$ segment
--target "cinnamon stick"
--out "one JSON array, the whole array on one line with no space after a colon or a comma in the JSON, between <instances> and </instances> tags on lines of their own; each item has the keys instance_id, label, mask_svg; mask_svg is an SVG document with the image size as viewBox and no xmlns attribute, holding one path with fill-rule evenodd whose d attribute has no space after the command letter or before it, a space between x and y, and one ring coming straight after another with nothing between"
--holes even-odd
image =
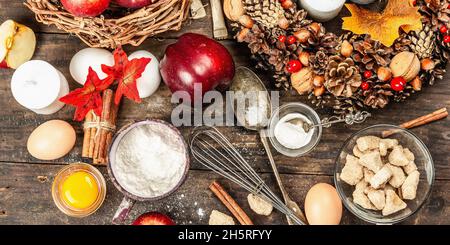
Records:
<instances>
[{"instance_id":1,"label":"cinnamon stick","mask_svg":"<svg viewBox=\"0 0 450 245\"><path fill-rule=\"evenodd\" d=\"M448 112L446 108L442 108L440 109L435 111L431 113L417 118L401 124L401 125L398 126L405 129L408 129L424 125L444 118L448 116ZM388 130L383 132L382 133L382 137L387 137L395 133L397 131L395 130Z\"/></svg>"},{"instance_id":2,"label":"cinnamon stick","mask_svg":"<svg viewBox=\"0 0 450 245\"><path fill-rule=\"evenodd\" d=\"M214 181L209 187L210 189L219 199L227 208L239 222L240 224L245 225L253 225L253 223L248 216L242 209L235 201L222 187L217 181Z\"/></svg>"},{"instance_id":3,"label":"cinnamon stick","mask_svg":"<svg viewBox=\"0 0 450 245\"><path fill-rule=\"evenodd\" d=\"M93 127L94 128L90 128L90 132L89 147L88 157L91 158L93 158L94 151L95 145L95 137L97 130L97 128ZM91 110L90 113L93 119L93 120L91 121L95 121L94 118L95 118L94 115L95 115L94 111Z\"/></svg>"},{"instance_id":4,"label":"cinnamon stick","mask_svg":"<svg viewBox=\"0 0 450 245\"><path fill-rule=\"evenodd\" d=\"M84 128L84 134L82 150L82 157L89 157L90 140L91 134L91 129L89 128ZM85 122L92 122L92 113L93 112L89 111L86 116Z\"/></svg>"},{"instance_id":5,"label":"cinnamon stick","mask_svg":"<svg viewBox=\"0 0 450 245\"><path fill-rule=\"evenodd\" d=\"M108 89L103 92L102 100L102 113L101 117L100 122L104 122L108 123L110 122L111 106L113 102L113 91L110 89ZM100 162L99 159L102 158L101 153L104 149L104 144L106 143L106 139L107 129L100 127L100 130L97 136L95 141L95 145L93 157L94 161L95 164L99 163L104 163L104 161Z\"/></svg>"}]
</instances>

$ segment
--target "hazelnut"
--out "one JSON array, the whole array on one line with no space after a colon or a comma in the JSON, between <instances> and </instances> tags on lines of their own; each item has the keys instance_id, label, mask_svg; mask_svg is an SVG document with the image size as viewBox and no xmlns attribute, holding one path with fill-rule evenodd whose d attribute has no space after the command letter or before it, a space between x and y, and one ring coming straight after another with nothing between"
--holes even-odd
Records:
<instances>
[{"instance_id":1,"label":"hazelnut","mask_svg":"<svg viewBox=\"0 0 450 245\"><path fill-rule=\"evenodd\" d=\"M289 21L284 17L283 17L279 19L278 22L278 26L283 29L287 29L289 26Z\"/></svg>"},{"instance_id":2,"label":"hazelnut","mask_svg":"<svg viewBox=\"0 0 450 245\"><path fill-rule=\"evenodd\" d=\"M314 95L317 97L323 95L325 92L325 87L323 86L319 87L314 88Z\"/></svg>"},{"instance_id":3,"label":"hazelnut","mask_svg":"<svg viewBox=\"0 0 450 245\"><path fill-rule=\"evenodd\" d=\"M254 24L254 22L252 18L250 16L246 15L241 15L239 19L239 23L243 26L247 28L252 28Z\"/></svg>"},{"instance_id":4,"label":"hazelnut","mask_svg":"<svg viewBox=\"0 0 450 245\"><path fill-rule=\"evenodd\" d=\"M321 29L321 25L316 22L314 22L309 25L310 30L311 30L316 34L318 34L319 33Z\"/></svg>"},{"instance_id":5,"label":"hazelnut","mask_svg":"<svg viewBox=\"0 0 450 245\"><path fill-rule=\"evenodd\" d=\"M351 43L346 40L344 40L341 46L341 50L340 51L343 56L348 58L349 57L350 57L353 51L353 47Z\"/></svg>"},{"instance_id":6,"label":"hazelnut","mask_svg":"<svg viewBox=\"0 0 450 245\"><path fill-rule=\"evenodd\" d=\"M377 76L380 80L385 82L391 79L392 77L392 72L390 68L386 67L379 67L377 71Z\"/></svg>"},{"instance_id":7,"label":"hazelnut","mask_svg":"<svg viewBox=\"0 0 450 245\"><path fill-rule=\"evenodd\" d=\"M293 7L294 3L290 0L286 0L282 2L281 5L284 9L288 9L292 7Z\"/></svg>"},{"instance_id":8,"label":"hazelnut","mask_svg":"<svg viewBox=\"0 0 450 245\"><path fill-rule=\"evenodd\" d=\"M313 78L314 74L313 69L309 67L305 67L298 72L291 74L291 83L294 89L300 94L304 94L312 91L314 87L313 86Z\"/></svg>"},{"instance_id":9,"label":"hazelnut","mask_svg":"<svg viewBox=\"0 0 450 245\"><path fill-rule=\"evenodd\" d=\"M309 62L310 54L308 52L304 51L302 51L301 53L300 51L299 58L299 59L303 66L309 66Z\"/></svg>"},{"instance_id":10,"label":"hazelnut","mask_svg":"<svg viewBox=\"0 0 450 245\"><path fill-rule=\"evenodd\" d=\"M415 91L420 91L422 87L422 83L421 79L417 76L417 77L413 79L410 83L410 84Z\"/></svg>"},{"instance_id":11,"label":"hazelnut","mask_svg":"<svg viewBox=\"0 0 450 245\"><path fill-rule=\"evenodd\" d=\"M430 58L426 58L421 61L421 69L425 71L427 71L431 70L435 68L435 62L431 59Z\"/></svg>"},{"instance_id":12,"label":"hazelnut","mask_svg":"<svg viewBox=\"0 0 450 245\"><path fill-rule=\"evenodd\" d=\"M243 28L238 34L237 37L237 41L239 42L243 42L246 37L250 31L251 30L247 28Z\"/></svg>"},{"instance_id":13,"label":"hazelnut","mask_svg":"<svg viewBox=\"0 0 450 245\"><path fill-rule=\"evenodd\" d=\"M390 68L394 77L402 77L408 82L415 78L418 74L419 73L421 64L418 58L414 53L406 51L405 51L396 55L392 60L390 66Z\"/></svg>"},{"instance_id":14,"label":"hazelnut","mask_svg":"<svg viewBox=\"0 0 450 245\"><path fill-rule=\"evenodd\" d=\"M324 76L318 75L316 75L313 80L313 85L316 87L322 87L325 81L325 80Z\"/></svg>"},{"instance_id":15,"label":"hazelnut","mask_svg":"<svg viewBox=\"0 0 450 245\"><path fill-rule=\"evenodd\" d=\"M223 5L223 10L225 14L228 19L234 21L238 21L241 16L245 14L245 11L242 0L224 0Z\"/></svg>"},{"instance_id":16,"label":"hazelnut","mask_svg":"<svg viewBox=\"0 0 450 245\"><path fill-rule=\"evenodd\" d=\"M309 39L311 36L311 32L305 29L302 29L294 33L294 35L300 43L306 43Z\"/></svg>"}]
</instances>

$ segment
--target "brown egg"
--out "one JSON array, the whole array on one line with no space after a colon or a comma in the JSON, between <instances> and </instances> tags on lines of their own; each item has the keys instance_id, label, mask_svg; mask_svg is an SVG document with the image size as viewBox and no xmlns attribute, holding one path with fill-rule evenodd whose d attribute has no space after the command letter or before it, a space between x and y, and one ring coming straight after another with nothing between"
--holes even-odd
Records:
<instances>
[{"instance_id":1,"label":"brown egg","mask_svg":"<svg viewBox=\"0 0 450 245\"><path fill-rule=\"evenodd\" d=\"M309 224L314 225L338 225L340 222L342 214L342 203L335 188L328 184L324 183L320 183L313 186L308 192L306 196L305 203L305 213Z\"/></svg>"},{"instance_id":2,"label":"brown egg","mask_svg":"<svg viewBox=\"0 0 450 245\"><path fill-rule=\"evenodd\" d=\"M75 144L76 138L76 134L74 128L68 123L64 121L60 120L51 120L42 124L35 129L30 135L27 142L27 148L30 154L34 157L41 160L54 160L62 157L69 153Z\"/></svg>"}]
</instances>

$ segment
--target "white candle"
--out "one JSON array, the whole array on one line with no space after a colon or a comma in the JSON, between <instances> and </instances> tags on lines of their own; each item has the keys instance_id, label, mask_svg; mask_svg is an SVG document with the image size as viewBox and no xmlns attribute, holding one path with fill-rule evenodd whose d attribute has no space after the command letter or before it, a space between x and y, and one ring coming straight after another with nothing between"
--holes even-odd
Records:
<instances>
[{"instance_id":1,"label":"white candle","mask_svg":"<svg viewBox=\"0 0 450 245\"><path fill-rule=\"evenodd\" d=\"M334 18L338 15L342 8L345 2L345 0L300 0L300 3L303 9L305 9L308 13L308 15L317 21L322 22L328 21Z\"/></svg>"},{"instance_id":2,"label":"white candle","mask_svg":"<svg viewBox=\"0 0 450 245\"><path fill-rule=\"evenodd\" d=\"M32 60L21 65L14 73L11 82L11 87L12 93L17 102L23 106L33 111L38 114L42 114L47 115L55 113L61 109L65 104L58 100L69 92L69 86L67 81L63 74L47 62L39 60Z\"/></svg>"}]
</instances>

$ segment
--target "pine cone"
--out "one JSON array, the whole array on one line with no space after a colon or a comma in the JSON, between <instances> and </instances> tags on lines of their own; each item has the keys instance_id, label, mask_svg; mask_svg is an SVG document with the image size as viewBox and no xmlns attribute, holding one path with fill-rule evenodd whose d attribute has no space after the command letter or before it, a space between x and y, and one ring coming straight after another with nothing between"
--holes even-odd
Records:
<instances>
[{"instance_id":1,"label":"pine cone","mask_svg":"<svg viewBox=\"0 0 450 245\"><path fill-rule=\"evenodd\" d=\"M339 97L335 98L333 109L334 114L341 115L346 115L353 112L360 111L363 107L364 109L364 105L360 98L356 96L352 96L348 98L344 97Z\"/></svg>"},{"instance_id":2,"label":"pine cone","mask_svg":"<svg viewBox=\"0 0 450 245\"><path fill-rule=\"evenodd\" d=\"M286 12L285 15L289 22L290 23L289 28L292 32L295 32L310 25L313 21L306 18L307 16L307 12L303 9L296 11L292 14L290 12Z\"/></svg>"},{"instance_id":3,"label":"pine cone","mask_svg":"<svg viewBox=\"0 0 450 245\"><path fill-rule=\"evenodd\" d=\"M412 42L408 34L404 33L401 33L399 38L396 39L392 47L393 47L393 53L392 55L394 56L399 53L406 51L410 52L411 50L411 44Z\"/></svg>"},{"instance_id":4,"label":"pine cone","mask_svg":"<svg viewBox=\"0 0 450 245\"><path fill-rule=\"evenodd\" d=\"M284 10L281 5L279 1L267 0L244 0L244 7L248 15L255 21L263 25L264 28L269 29L274 27L278 25L278 22L280 18L284 17Z\"/></svg>"},{"instance_id":5,"label":"pine cone","mask_svg":"<svg viewBox=\"0 0 450 245\"><path fill-rule=\"evenodd\" d=\"M325 85L329 92L337 96L352 97L353 93L357 91L361 84L361 77L358 66L354 62L351 58L344 58L338 55L329 58L329 61L325 73Z\"/></svg>"},{"instance_id":6,"label":"pine cone","mask_svg":"<svg viewBox=\"0 0 450 245\"><path fill-rule=\"evenodd\" d=\"M408 35L408 37L411 41L410 47L413 52L420 58L418 59L428 58L432 56L434 50L436 45L435 42L435 34L432 29L430 25L424 25L423 29L419 32L413 32L412 34Z\"/></svg>"},{"instance_id":7,"label":"pine cone","mask_svg":"<svg viewBox=\"0 0 450 245\"><path fill-rule=\"evenodd\" d=\"M314 55L310 55L309 63L310 65L313 69L315 73L315 74L322 75L324 74L328 64L328 61L329 57L323 49L322 49L313 54Z\"/></svg>"},{"instance_id":8,"label":"pine cone","mask_svg":"<svg viewBox=\"0 0 450 245\"><path fill-rule=\"evenodd\" d=\"M441 81L444 77L445 72L446 74L446 62L443 61L439 59L435 59L433 60L435 63L435 68L428 71L425 71L421 73L420 78L423 81L429 81L427 82L431 85L433 85L437 79Z\"/></svg>"},{"instance_id":9,"label":"pine cone","mask_svg":"<svg viewBox=\"0 0 450 245\"><path fill-rule=\"evenodd\" d=\"M355 61L362 69L372 71L376 71L380 67L385 67L390 64L393 53L393 48L385 46L379 42L372 39L367 35L364 40L354 42L353 45L354 49L354 53L352 56Z\"/></svg>"},{"instance_id":10,"label":"pine cone","mask_svg":"<svg viewBox=\"0 0 450 245\"><path fill-rule=\"evenodd\" d=\"M393 96L393 94L390 85L386 83L382 83L380 82L378 83L377 83L372 87L362 93L364 98L364 104L374 109L380 108L384 108L389 102L390 101L389 97Z\"/></svg>"},{"instance_id":11,"label":"pine cone","mask_svg":"<svg viewBox=\"0 0 450 245\"><path fill-rule=\"evenodd\" d=\"M450 9L448 8L450 4L450 0L418 0L415 5L418 6L421 13L425 18L424 21L429 24L432 30L437 31L441 25L450 25Z\"/></svg>"}]
</instances>

